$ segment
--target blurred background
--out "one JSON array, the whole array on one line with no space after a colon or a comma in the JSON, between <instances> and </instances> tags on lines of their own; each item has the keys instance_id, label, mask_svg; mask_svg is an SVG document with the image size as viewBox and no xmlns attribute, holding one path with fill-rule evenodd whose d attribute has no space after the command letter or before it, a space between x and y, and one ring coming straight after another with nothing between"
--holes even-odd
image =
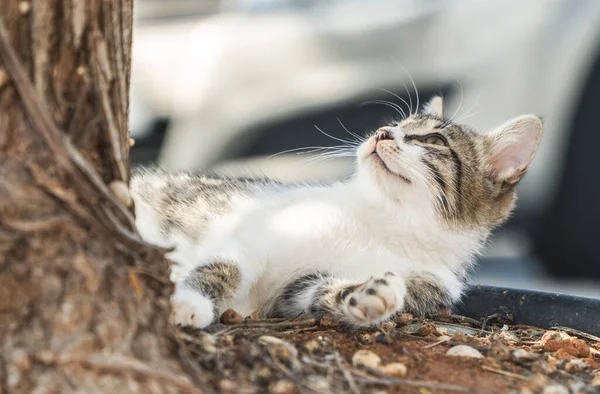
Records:
<instances>
[{"instance_id":1,"label":"blurred background","mask_svg":"<svg viewBox=\"0 0 600 394\"><path fill-rule=\"evenodd\" d=\"M291 181L324 181L346 178L352 170L352 158L313 159L315 154L299 148L336 146L354 138L351 133L363 135L399 116L392 104L423 102L435 94L444 95L446 112L479 129L488 130L521 113L534 113L543 116L546 130L538 154L520 187L518 209L511 221L495 234L474 275L477 283L561 292L600 298L600 20L599 0L485 0L136 0L130 132L137 142L130 153L133 165L157 164L170 170L188 169L233 174L260 174Z\"/></svg>"}]
</instances>

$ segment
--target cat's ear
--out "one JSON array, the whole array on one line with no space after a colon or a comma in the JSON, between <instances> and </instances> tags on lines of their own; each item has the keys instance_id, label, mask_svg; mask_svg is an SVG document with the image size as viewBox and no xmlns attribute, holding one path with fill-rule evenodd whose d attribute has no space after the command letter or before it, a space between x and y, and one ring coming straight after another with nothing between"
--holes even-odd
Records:
<instances>
[{"instance_id":1,"label":"cat's ear","mask_svg":"<svg viewBox=\"0 0 600 394\"><path fill-rule=\"evenodd\" d=\"M443 98L440 96L435 96L431 99L424 105L423 109L423 113L427 115L433 116L437 118L443 119Z\"/></svg>"},{"instance_id":2,"label":"cat's ear","mask_svg":"<svg viewBox=\"0 0 600 394\"><path fill-rule=\"evenodd\" d=\"M542 135L542 121L539 117L532 115L523 115L509 121L492 131L486 134L489 144L487 161L490 167L490 173L493 179L497 181L512 184L516 183L523 177L535 154Z\"/></svg>"}]
</instances>

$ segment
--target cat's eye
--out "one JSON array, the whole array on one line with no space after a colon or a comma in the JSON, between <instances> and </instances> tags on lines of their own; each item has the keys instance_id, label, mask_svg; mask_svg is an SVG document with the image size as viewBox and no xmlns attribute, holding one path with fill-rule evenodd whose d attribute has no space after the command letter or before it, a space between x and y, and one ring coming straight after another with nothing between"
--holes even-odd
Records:
<instances>
[{"instance_id":1,"label":"cat's eye","mask_svg":"<svg viewBox=\"0 0 600 394\"><path fill-rule=\"evenodd\" d=\"M431 145L448 146L446 139L442 136L436 133L435 134L431 134L424 136L420 139L421 141L422 142Z\"/></svg>"}]
</instances>

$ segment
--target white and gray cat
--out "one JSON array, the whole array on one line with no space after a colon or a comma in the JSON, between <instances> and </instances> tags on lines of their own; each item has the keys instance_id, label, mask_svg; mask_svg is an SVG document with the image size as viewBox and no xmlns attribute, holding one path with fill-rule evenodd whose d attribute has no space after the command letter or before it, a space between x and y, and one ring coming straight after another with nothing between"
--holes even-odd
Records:
<instances>
[{"instance_id":1,"label":"white and gray cat","mask_svg":"<svg viewBox=\"0 0 600 394\"><path fill-rule=\"evenodd\" d=\"M403 311L424 314L456 302L465 288L469 269L493 228L507 219L515 203L515 186L525 173L534 156L542 134L542 121L534 115L520 116L489 132L479 133L443 117L443 99L435 96L421 112L376 131L356 149L356 171L349 180L325 185L286 185L266 179L237 179L143 171L134 176L131 183L139 231L146 240L159 245L177 247L170 256L177 264L171 275L177 286L171 300L176 324L202 328L214 322L223 310L232 308L245 315L256 313L264 317L295 317L302 314L319 316L328 311L342 322L354 326L368 326L380 323Z\"/></svg>"}]
</instances>

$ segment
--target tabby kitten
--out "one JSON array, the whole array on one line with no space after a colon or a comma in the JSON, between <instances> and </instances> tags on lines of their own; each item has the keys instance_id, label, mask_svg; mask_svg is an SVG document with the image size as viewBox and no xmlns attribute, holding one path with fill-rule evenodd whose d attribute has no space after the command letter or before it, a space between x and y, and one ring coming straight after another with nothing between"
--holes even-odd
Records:
<instances>
[{"instance_id":1,"label":"tabby kitten","mask_svg":"<svg viewBox=\"0 0 600 394\"><path fill-rule=\"evenodd\" d=\"M131 185L136 207L137 225L144 239L159 245L177 247L170 257L178 264L171 275L177 286L171 300L176 324L203 328L214 322L224 309L233 308L245 315L255 312L264 317L295 317L301 314L317 316L329 311L342 322L356 327L380 324L402 310L422 314L456 303L465 287L468 271L491 231L508 217L515 203L515 186L525 173L534 156L542 134L542 122L537 116L525 115L512 119L491 132L479 133L443 117L443 99L435 96L421 112L376 131L356 150L356 172L349 180L326 185L285 185L264 179L235 179L144 171L134 176Z\"/></svg>"}]
</instances>

